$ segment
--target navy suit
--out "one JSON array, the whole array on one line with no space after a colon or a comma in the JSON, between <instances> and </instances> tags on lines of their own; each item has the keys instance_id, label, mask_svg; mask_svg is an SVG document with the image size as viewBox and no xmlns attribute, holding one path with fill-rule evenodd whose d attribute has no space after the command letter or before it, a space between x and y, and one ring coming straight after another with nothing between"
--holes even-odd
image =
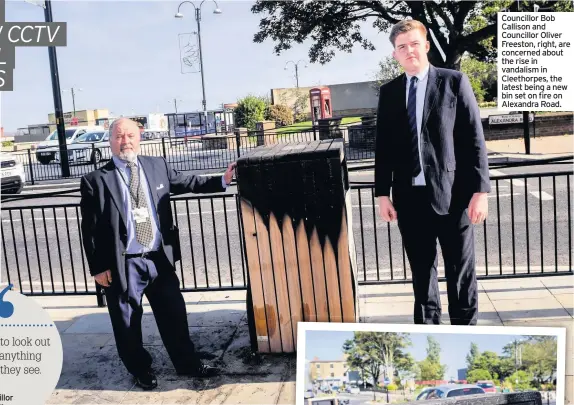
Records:
<instances>
[{"instance_id":1,"label":"navy suit","mask_svg":"<svg viewBox=\"0 0 574 405\"><path fill-rule=\"evenodd\" d=\"M407 85L405 73L381 86L378 106L375 166L375 196L391 196L398 216L398 223L412 270L415 298L414 323L440 323L442 311L437 279L437 237L441 244L445 266L449 303L449 315L453 324L477 324L478 302L474 257L474 242L473 227L468 217L467 207L474 193L490 191L488 161L479 109L468 78L459 71L437 68L431 65L429 69L423 112L419 146L422 156L422 168L426 186L413 186L410 136L407 113L405 89Z\"/></svg>"},{"instance_id":2,"label":"navy suit","mask_svg":"<svg viewBox=\"0 0 574 405\"><path fill-rule=\"evenodd\" d=\"M128 234L125 208L116 167L113 160L101 168L84 176L81 181L82 238L91 276L111 270L112 280L110 287L104 288L119 355L129 372L136 376L149 370L152 360L149 354L142 346L141 321L143 310L141 304L143 294L146 294L155 316L162 339L177 371L184 373L199 363L189 336L186 308L175 270L175 263L181 259L178 229L174 226L169 194L196 193L212 193L225 191L221 177L204 177L185 175L170 168L164 158L140 156L138 160L147 181L148 191L155 206L156 220L161 236L160 249L143 257L130 255L126 250Z\"/></svg>"}]
</instances>

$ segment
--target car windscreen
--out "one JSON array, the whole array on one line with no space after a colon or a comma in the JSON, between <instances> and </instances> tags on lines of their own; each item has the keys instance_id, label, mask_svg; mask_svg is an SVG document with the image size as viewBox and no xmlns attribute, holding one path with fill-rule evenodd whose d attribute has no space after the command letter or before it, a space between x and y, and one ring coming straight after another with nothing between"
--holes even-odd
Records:
<instances>
[{"instance_id":1,"label":"car windscreen","mask_svg":"<svg viewBox=\"0 0 574 405\"><path fill-rule=\"evenodd\" d=\"M96 142L101 141L104 135L104 132L88 132L78 137L75 141L76 142Z\"/></svg>"},{"instance_id":2,"label":"car windscreen","mask_svg":"<svg viewBox=\"0 0 574 405\"><path fill-rule=\"evenodd\" d=\"M492 388L495 386L491 383L478 383L477 385L482 388Z\"/></svg>"},{"instance_id":3,"label":"car windscreen","mask_svg":"<svg viewBox=\"0 0 574 405\"><path fill-rule=\"evenodd\" d=\"M479 388L464 388L462 389L457 389L449 391L447 397L461 396L468 395L473 395L485 393Z\"/></svg>"}]
</instances>

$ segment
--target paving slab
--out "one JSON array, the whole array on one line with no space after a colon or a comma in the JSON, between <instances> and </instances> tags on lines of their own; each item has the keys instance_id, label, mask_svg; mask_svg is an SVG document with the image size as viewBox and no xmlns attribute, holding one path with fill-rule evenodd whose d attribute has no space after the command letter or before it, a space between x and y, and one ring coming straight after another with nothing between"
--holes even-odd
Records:
<instances>
[{"instance_id":1,"label":"paving slab","mask_svg":"<svg viewBox=\"0 0 574 405\"><path fill-rule=\"evenodd\" d=\"M551 299L535 299L537 298L524 299L492 300L492 303L503 322L514 320L538 320L546 318L563 318L572 320L572 315L569 314L556 299L552 295Z\"/></svg>"}]
</instances>

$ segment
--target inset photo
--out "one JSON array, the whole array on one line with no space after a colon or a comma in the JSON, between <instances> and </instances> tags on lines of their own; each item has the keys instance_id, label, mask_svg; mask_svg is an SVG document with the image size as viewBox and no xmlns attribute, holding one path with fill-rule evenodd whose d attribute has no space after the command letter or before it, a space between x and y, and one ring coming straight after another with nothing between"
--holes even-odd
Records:
<instances>
[{"instance_id":1,"label":"inset photo","mask_svg":"<svg viewBox=\"0 0 574 405\"><path fill-rule=\"evenodd\" d=\"M456 399L457 404L485 403L494 404L529 404L560 405L565 403L565 328L474 326L440 326L430 325L305 323L299 323L298 336L296 405L368 405L425 401L434 403Z\"/></svg>"}]
</instances>

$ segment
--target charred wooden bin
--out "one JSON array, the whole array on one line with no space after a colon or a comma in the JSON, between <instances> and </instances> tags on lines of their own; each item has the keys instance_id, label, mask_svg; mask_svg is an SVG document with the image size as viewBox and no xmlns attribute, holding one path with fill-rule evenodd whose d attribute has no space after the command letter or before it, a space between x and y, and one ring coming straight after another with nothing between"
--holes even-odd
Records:
<instances>
[{"instance_id":1,"label":"charred wooden bin","mask_svg":"<svg viewBox=\"0 0 574 405\"><path fill-rule=\"evenodd\" d=\"M247 307L252 347L256 352L287 353L296 352L297 322L358 322L356 259L352 234L350 194L343 141L339 139L296 143L286 143L259 147L237 160L238 191L249 278Z\"/></svg>"},{"instance_id":2,"label":"charred wooden bin","mask_svg":"<svg viewBox=\"0 0 574 405\"><path fill-rule=\"evenodd\" d=\"M542 397L540 392L532 391L526 391L528 392L508 393L483 394L458 396L436 399L408 402L403 404L406 405L412 404L415 405L543 405Z\"/></svg>"}]
</instances>

